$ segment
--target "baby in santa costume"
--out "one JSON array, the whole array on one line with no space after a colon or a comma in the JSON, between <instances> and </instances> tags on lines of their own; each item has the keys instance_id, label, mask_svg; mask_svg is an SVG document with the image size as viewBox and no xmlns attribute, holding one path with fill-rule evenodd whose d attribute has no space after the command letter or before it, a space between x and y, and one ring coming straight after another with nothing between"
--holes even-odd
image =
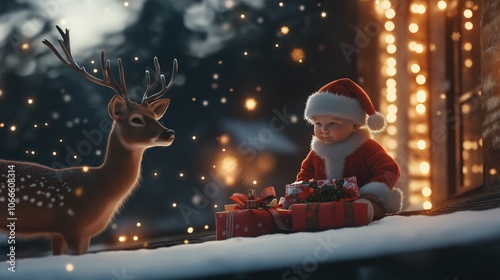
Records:
<instances>
[{"instance_id":1,"label":"baby in santa costume","mask_svg":"<svg viewBox=\"0 0 500 280\"><path fill-rule=\"evenodd\" d=\"M402 192L394 186L400 175L399 165L386 152L379 143L372 139L372 133L383 131L386 125L384 116L376 111L367 93L358 85L350 79L344 78L329 83L310 96L306 103L304 118L310 123L314 125L314 133L311 144L311 150L301 165L301 169L297 176L297 181L307 181L313 178L317 180L349 177L356 176L360 190L361 198L353 202L364 203L368 205L369 218L380 219L387 213L394 213L402 210Z\"/></svg>"}]
</instances>

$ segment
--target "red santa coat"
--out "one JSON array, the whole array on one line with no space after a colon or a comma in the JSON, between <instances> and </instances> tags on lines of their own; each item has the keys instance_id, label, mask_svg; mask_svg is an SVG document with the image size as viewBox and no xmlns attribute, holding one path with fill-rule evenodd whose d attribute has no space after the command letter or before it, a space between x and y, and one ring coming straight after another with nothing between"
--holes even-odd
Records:
<instances>
[{"instance_id":1,"label":"red santa coat","mask_svg":"<svg viewBox=\"0 0 500 280\"><path fill-rule=\"evenodd\" d=\"M366 129L360 129L354 133L345 140L336 144L325 144L320 141L314 136L311 145L311 150L304 161L302 162L301 169L297 176L297 181L307 181L312 178L319 180L326 179L331 179L356 176L360 190L361 197L366 194L371 194L377 197L380 203L388 213L400 212L402 208L402 192L394 186L400 175L400 171L398 165L375 140L371 139L371 133Z\"/></svg>"}]
</instances>

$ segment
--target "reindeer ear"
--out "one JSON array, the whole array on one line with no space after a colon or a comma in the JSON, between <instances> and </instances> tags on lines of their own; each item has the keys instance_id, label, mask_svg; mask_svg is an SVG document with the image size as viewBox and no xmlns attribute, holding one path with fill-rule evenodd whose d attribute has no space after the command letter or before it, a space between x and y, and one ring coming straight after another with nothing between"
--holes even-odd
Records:
<instances>
[{"instance_id":1,"label":"reindeer ear","mask_svg":"<svg viewBox=\"0 0 500 280\"><path fill-rule=\"evenodd\" d=\"M167 109L169 105L170 101L170 99L166 98L162 99L160 99L153 102L149 104L149 108L154 112L157 118L158 119L159 119L163 116Z\"/></svg>"},{"instance_id":2,"label":"reindeer ear","mask_svg":"<svg viewBox=\"0 0 500 280\"><path fill-rule=\"evenodd\" d=\"M120 96L116 95L111 99L111 100L108 106L109 115L116 121L121 120L122 120L126 117L128 113L128 109L126 101Z\"/></svg>"}]
</instances>

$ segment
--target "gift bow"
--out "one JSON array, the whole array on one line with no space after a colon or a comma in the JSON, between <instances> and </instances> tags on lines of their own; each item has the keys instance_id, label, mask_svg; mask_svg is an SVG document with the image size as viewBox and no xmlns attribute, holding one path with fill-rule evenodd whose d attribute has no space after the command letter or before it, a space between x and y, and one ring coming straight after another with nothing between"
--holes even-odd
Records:
<instances>
[{"instance_id":1,"label":"gift bow","mask_svg":"<svg viewBox=\"0 0 500 280\"><path fill-rule=\"evenodd\" d=\"M247 195L240 193L234 193L230 198L237 204L237 208L241 209L254 208L262 207L263 208L270 208L275 206L276 202L276 194L275 190L273 186L266 187L257 197L255 190L251 189ZM256 207L248 207L250 201L255 201L258 203L255 203Z\"/></svg>"}]
</instances>

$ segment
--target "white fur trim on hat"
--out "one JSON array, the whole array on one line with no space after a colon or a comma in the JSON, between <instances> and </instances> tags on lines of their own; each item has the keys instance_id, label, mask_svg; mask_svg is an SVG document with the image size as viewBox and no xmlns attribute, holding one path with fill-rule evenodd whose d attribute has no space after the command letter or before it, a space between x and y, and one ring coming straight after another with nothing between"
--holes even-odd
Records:
<instances>
[{"instance_id":1,"label":"white fur trim on hat","mask_svg":"<svg viewBox=\"0 0 500 280\"><path fill-rule=\"evenodd\" d=\"M403 195L401 190L396 188L390 189L385 183L377 182L370 182L360 188L361 198L363 195L370 194L374 195L379 201L382 207L389 213L393 213L400 212L403 206Z\"/></svg>"},{"instance_id":2,"label":"white fur trim on hat","mask_svg":"<svg viewBox=\"0 0 500 280\"><path fill-rule=\"evenodd\" d=\"M380 132L384 130L386 126L386 120L383 114L379 112L375 112L375 114L368 116L367 123L368 126L372 132Z\"/></svg>"},{"instance_id":3,"label":"white fur trim on hat","mask_svg":"<svg viewBox=\"0 0 500 280\"><path fill-rule=\"evenodd\" d=\"M333 114L343 118L348 119L364 126L366 122L366 114L361 107L358 101L355 99L329 92L315 92L307 99L304 115L305 118L308 122L313 123L312 117L318 115L329 114Z\"/></svg>"}]
</instances>

